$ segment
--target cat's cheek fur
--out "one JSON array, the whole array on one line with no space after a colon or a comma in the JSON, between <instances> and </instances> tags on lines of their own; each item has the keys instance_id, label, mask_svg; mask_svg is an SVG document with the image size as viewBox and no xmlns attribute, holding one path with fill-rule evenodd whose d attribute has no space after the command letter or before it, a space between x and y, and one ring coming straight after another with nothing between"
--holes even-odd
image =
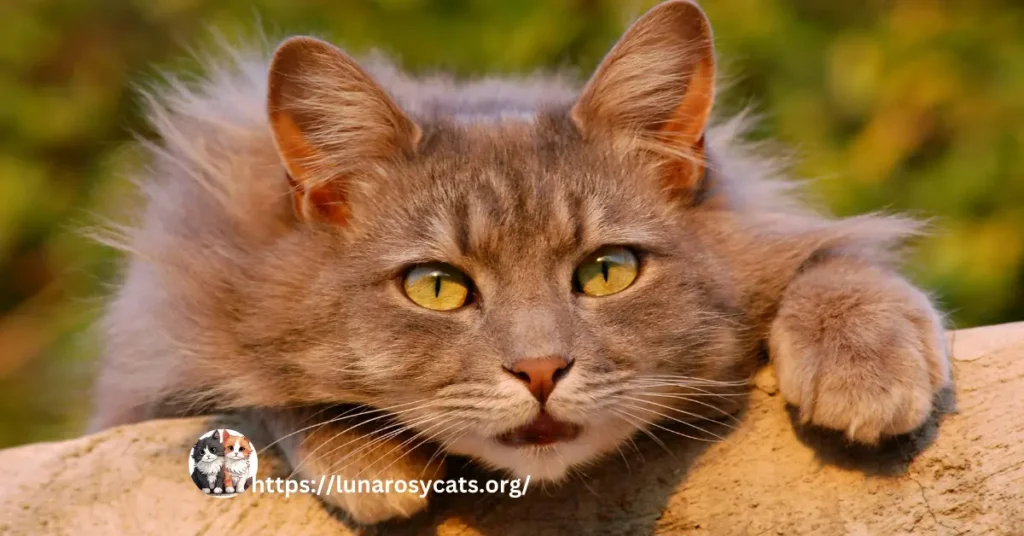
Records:
<instances>
[{"instance_id":1,"label":"cat's cheek fur","mask_svg":"<svg viewBox=\"0 0 1024 536\"><path fill-rule=\"evenodd\" d=\"M840 258L823 263L798 276L784 296L770 335L771 352L781 391L786 401L798 407L802 422L842 431L849 439L866 444L876 444L882 437L908 433L922 425L932 412L934 396L951 381L940 316L923 293L898 276L884 269L850 259Z\"/></svg>"}]
</instances>

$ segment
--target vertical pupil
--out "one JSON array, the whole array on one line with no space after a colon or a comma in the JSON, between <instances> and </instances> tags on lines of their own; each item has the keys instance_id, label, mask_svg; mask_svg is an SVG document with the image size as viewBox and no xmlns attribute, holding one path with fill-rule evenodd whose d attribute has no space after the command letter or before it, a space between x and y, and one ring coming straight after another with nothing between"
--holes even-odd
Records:
<instances>
[{"instance_id":1,"label":"vertical pupil","mask_svg":"<svg viewBox=\"0 0 1024 536\"><path fill-rule=\"evenodd\" d=\"M439 297L442 285L442 279L440 275L436 275L435 277L435 281L434 286L435 297Z\"/></svg>"},{"instance_id":2,"label":"vertical pupil","mask_svg":"<svg viewBox=\"0 0 1024 536\"><path fill-rule=\"evenodd\" d=\"M603 277L606 283L608 282L609 278L609 263L606 261L601 260L601 269Z\"/></svg>"}]
</instances>

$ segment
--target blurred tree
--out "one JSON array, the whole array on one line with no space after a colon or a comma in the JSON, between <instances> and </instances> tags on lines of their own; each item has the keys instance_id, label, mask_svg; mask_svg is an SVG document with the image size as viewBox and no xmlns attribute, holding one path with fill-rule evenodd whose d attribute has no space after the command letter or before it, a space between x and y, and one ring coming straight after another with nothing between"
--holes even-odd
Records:
<instances>
[{"instance_id":1,"label":"blurred tree","mask_svg":"<svg viewBox=\"0 0 1024 536\"><path fill-rule=\"evenodd\" d=\"M118 174L132 165L133 152L119 150L133 131L146 132L131 85L154 80L159 70L197 69L190 50L218 52L217 32L233 40L310 33L329 38L356 53L376 46L414 70L447 69L464 75L578 67L583 75L594 66L628 22L655 2L602 0L347 0L16 0L4 6L0 36L0 446L76 434L88 410L88 391L96 350L87 328L98 312L106 281L114 276L114 255L83 238L76 230L108 210L125 183ZM755 136L776 138L799 151L797 175L813 178L812 189L839 215L875 210L905 210L934 219L934 237L923 240L911 263L914 278L937 293L958 327L1024 318L1024 5L1017 0L870 0L864 3L817 0L705 0L705 7L713 21L729 87L721 108L734 111L753 101L764 119Z\"/></svg>"}]
</instances>

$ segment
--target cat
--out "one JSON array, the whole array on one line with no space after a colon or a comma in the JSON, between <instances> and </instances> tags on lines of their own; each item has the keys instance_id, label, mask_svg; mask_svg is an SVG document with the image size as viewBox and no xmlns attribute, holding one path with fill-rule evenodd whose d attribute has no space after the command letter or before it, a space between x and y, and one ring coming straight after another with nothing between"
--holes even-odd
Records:
<instances>
[{"instance_id":1,"label":"cat","mask_svg":"<svg viewBox=\"0 0 1024 536\"><path fill-rule=\"evenodd\" d=\"M109 239L128 253L124 276L105 316L106 348L92 428L164 415L250 408L276 438L294 472L305 477L408 479L443 477L442 450L521 477L558 482L573 467L593 463L642 430L737 410L711 395L741 392L766 351L778 376L781 397L798 408L802 423L841 431L853 441L868 444L917 429L933 411L933 395L951 383L942 317L927 294L898 274L902 243L920 231L912 219L878 214L836 220L803 203L779 162L743 142L745 118L712 119L716 60L709 21L695 2L672 0L652 8L628 29L582 88L559 76L458 81L439 75L414 79L377 57L359 63L327 42L307 37L289 38L271 56L237 50L227 64L211 64L205 83L174 82L149 98L151 121L161 141L145 143L151 163L136 179L142 185L137 217ZM339 494L326 498L363 524L412 515L427 506L428 496L393 494Z\"/></svg>"},{"instance_id":2,"label":"cat","mask_svg":"<svg viewBox=\"0 0 1024 536\"><path fill-rule=\"evenodd\" d=\"M193 447L191 455L194 462L194 468L191 475L193 481L205 494L221 494L225 489L225 484L223 472L225 465L225 450L216 431L215 432L198 440Z\"/></svg>"},{"instance_id":3,"label":"cat","mask_svg":"<svg viewBox=\"0 0 1024 536\"><path fill-rule=\"evenodd\" d=\"M249 475L250 469L250 455L252 451L252 446L248 439L243 436L231 434L226 430L222 430L221 441L224 446L225 452L224 475L224 492L229 493L240 493L247 489L251 483L252 479Z\"/></svg>"}]
</instances>

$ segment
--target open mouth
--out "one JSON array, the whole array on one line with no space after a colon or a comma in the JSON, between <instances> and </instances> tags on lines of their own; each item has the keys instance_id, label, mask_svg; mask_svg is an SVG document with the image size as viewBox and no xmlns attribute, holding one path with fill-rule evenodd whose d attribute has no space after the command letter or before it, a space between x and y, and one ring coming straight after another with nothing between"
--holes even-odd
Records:
<instances>
[{"instance_id":1,"label":"open mouth","mask_svg":"<svg viewBox=\"0 0 1024 536\"><path fill-rule=\"evenodd\" d=\"M498 436L497 441L507 446L514 446L518 447L547 445L562 441L569 441L577 437L581 431L581 425L556 420L545 412L541 412L534 420L527 424Z\"/></svg>"}]
</instances>

